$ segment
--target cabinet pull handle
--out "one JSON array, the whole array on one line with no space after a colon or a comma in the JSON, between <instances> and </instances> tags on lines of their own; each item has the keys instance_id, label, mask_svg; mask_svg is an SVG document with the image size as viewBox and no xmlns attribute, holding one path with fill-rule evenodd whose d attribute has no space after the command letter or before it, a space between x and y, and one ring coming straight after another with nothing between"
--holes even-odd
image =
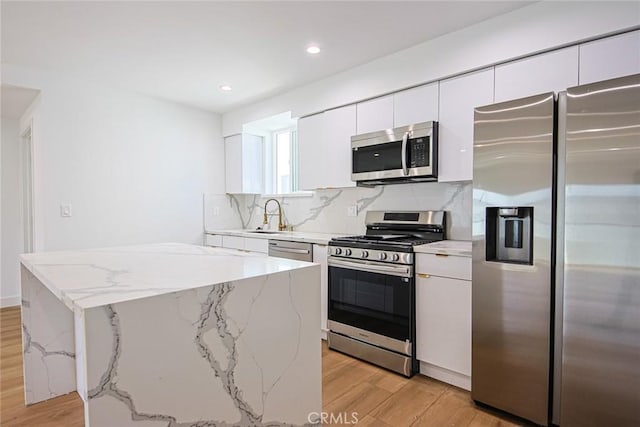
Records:
<instances>
[{"instance_id":1,"label":"cabinet pull handle","mask_svg":"<svg viewBox=\"0 0 640 427\"><path fill-rule=\"evenodd\" d=\"M435 255L439 257L446 257L450 256L448 254L444 254L436 253Z\"/></svg>"},{"instance_id":2,"label":"cabinet pull handle","mask_svg":"<svg viewBox=\"0 0 640 427\"><path fill-rule=\"evenodd\" d=\"M423 278L428 278L432 277L428 274L418 273L418 275L417 273L418 277Z\"/></svg>"}]
</instances>

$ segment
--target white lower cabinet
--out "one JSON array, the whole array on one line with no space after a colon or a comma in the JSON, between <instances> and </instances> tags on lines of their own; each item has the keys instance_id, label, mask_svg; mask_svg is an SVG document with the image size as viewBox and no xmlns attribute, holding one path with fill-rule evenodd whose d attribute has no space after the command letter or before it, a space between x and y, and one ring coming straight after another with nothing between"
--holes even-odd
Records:
<instances>
[{"instance_id":1,"label":"white lower cabinet","mask_svg":"<svg viewBox=\"0 0 640 427\"><path fill-rule=\"evenodd\" d=\"M244 250L252 252L257 252L267 254L268 252L268 240L259 238L245 238Z\"/></svg>"},{"instance_id":2,"label":"white lower cabinet","mask_svg":"<svg viewBox=\"0 0 640 427\"><path fill-rule=\"evenodd\" d=\"M266 254L268 253L268 240L260 238L247 238L239 236L205 234L205 246L220 247L229 249L233 249Z\"/></svg>"},{"instance_id":3,"label":"white lower cabinet","mask_svg":"<svg viewBox=\"0 0 640 427\"><path fill-rule=\"evenodd\" d=\"M232 236L223 235L222 238L222 247L232 249L244 250L245 243L245 239L244 237Z\"/></svg>"},{"instance_id":4,"label":"white lower cabinet","mask_svg":"<svg viewBox=\"0 0 640 427\"><path fill-rule=\"evenodd\" d=\"M222 247L222 236L220 235L208 234L207 232L204 237L204 244L205 246L218 247Z\"/></svg>"},{"instance_id":5,"label":"white lower cabinet","mask_svg":"<svg viewBox=\"0 0 640 427\"><path fill-rule=\"evenodd\" d=\"M328 276L327 253L327 245L313 244L313 262L317 263L321 265L321 281L320 288L321 310L321 334L323 339L326 339L326 334L328 330L327 322L328 320Z\"/></svg>"},{"instance_id":6,"label":"white lower cabinet","mask_svg":"<svg viewBox=\"0 0 640 427\"><path fill-rule=\"evenodd\" d=\"M417 254L416 269L416 355L420 363L420 373L465 389L470 389L471 362L471 284L470 276L472 258L452 256L439 256L431 254Z\"/></svg>"}]
</instances>

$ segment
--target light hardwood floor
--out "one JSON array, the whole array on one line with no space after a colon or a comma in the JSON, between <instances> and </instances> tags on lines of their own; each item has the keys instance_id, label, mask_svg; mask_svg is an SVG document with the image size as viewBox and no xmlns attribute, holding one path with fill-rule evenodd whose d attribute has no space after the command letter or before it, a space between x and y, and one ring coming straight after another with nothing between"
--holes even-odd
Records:
<instances>
[{"instance_id":1,"label":"light hardwood floor","mask_svg":"<svg viewBox=\"0 0 640 427\"><path fill-rule=\"evenodd\" d=\"M358 427L449 426L489 426L504 427L517 425L512 422L476 408L471 400L468 392L446 384L418 375L408 379L379 368L330 350L323 344L322 364L323 368L323 411L334 414L334 421L341 416L353 426L353 414L357 412ZM46 426L75 427L84 425L82 401L77 394L73 393L27 407L24 407L22 365L20 308L0 309L0 425L4 427L15 426Z\"/></svg>"}]
</instances>

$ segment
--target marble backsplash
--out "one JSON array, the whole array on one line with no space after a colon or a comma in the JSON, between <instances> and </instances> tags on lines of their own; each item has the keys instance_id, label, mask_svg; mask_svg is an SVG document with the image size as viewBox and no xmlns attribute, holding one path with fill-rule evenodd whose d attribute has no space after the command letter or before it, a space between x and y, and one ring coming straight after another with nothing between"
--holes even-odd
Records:
<instances>
[{"instance_id":1,"label":"marble backsplash","mask_svg":"<svg viewBox=\"0 0 640 427\"><path fill-rule=\"evenodd\" d=\"M447 210L447 239L471 240L472 182L459 183L422 183L379 186L372 188L364 187L318 190L312 196L276 197L282 205L284 222L299 231L353 234L361 234L365 232L365 214L367 210ZM258 195L242 195L213 194L204 196L204 221L205 230L225 229L254 229L260 226L266 229L277 229L277 215L269 217L269 224L263 227L264 202L268 199ZM348 216L349 207L357 206L357 216ZM269 206L268 213L277 213L277 205L272 202Z\"/></svg>"}]
</instances>

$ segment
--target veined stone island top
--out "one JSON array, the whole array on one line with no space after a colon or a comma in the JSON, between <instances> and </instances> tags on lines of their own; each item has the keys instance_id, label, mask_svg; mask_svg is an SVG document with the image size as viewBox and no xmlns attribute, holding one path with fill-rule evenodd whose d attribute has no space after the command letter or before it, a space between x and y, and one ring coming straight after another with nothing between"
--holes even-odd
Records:
<instances>
[{"instance_id":1,"label":"veined stone island top","mask_svg":"<svg viewBox=\"0 0 640 427\"><path fill-rule=\"evenodd\" d=\"M176 243L164 243L95 249L24 254L20 258L23 265L70 309L84 309L201 287L307 267L310 263L280 258L260 256L231 250Z\"/></svg>"}]
</instances>

